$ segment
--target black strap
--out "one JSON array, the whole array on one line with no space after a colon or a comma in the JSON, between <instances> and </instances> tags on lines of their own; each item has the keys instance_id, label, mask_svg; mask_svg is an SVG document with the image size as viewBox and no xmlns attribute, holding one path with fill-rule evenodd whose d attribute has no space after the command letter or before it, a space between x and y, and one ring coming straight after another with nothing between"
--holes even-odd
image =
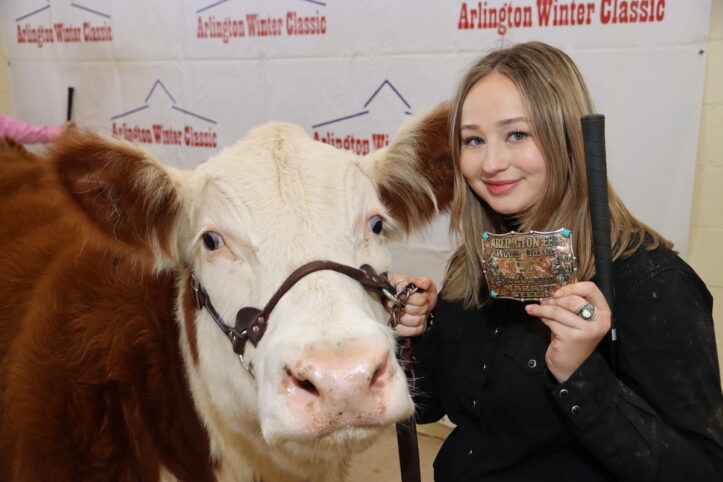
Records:
<instances>
[{"instance_id":1,"label":"black strap","mask_svg":"<svg viewBox=\"0 0 723 482\"><path fill-rule=\"evenodd\" d=\"M405 420L396 424L396 429L401 478L402 482L421 482L420 465L418 443L416 428L416 424L413 416Z\"/></svg>"}]
</instances>

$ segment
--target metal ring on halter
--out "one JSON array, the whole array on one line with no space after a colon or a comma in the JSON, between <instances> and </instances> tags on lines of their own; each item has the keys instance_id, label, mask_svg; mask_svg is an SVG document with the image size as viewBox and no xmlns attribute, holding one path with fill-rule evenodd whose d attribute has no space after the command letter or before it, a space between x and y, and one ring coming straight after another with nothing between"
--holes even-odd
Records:
<instances>
[{"instance_id":1,"label":"metal ring on halter","mask_svg":"<svg viewBox=\"0 0 723 482\"><path fill-rule=\"evenodd\" d=\"M399 293L401 290L397 287L401 284L406 283L408 284L408 281L404 279L402 279L394 283L394 287L396 292Z\"/></svg>"},{"instance_id":2,"label":"metal ring on halter","mask_svg":"<svg viewBox=\"0 0 723 482\"><path fill-rule=\"evenodd\" d=\"M584 321L593 321L596 315L596 309L594 305L590 302L586 302L578 308L575 312L577 316L581 317Z\"/></svg>"},{"instance_id":3,"label":"metal ring on halter","mask_svg":"<svg viewBox=\"0 0 723 482\"><path fill-rule=\"evenodd\" d=\"M404 305L399 299L397 295L392 293L387 289L386 288L382 288L382 292L387 299L392 302L392 305L395 306L404 307Z\"/></svg>"}]
</instances>

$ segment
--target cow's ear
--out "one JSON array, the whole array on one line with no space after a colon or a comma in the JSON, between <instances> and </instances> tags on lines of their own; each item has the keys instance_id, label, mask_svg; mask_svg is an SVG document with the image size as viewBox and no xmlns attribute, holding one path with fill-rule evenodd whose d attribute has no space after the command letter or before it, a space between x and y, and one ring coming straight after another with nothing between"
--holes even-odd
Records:
<instances>
[{"instance_id":1,"label":"cow's ear","mask_svg":"<svg viewBox=\"0 0 723 482\"><path fill-rule=\"evenodd\" d=\"M62 138L51 147L48 152L60 184L90 223L94 227L128 248L153 253L159 249L169 255L173 252L174 231L181 206L177 186L168 170L148 154L122 141L103 137L88 131L79 130Z\"/></svg>"},{"instance_id":2,"label":"cow's ear","mask_svg":"<svg viewBox=\"0 0 723 482\"><path fill-rule=\"evenodd\" d=\"M385 206L400 225L408 232L421 228L430 222L435 216L449 209L453 193L453 167L451 157L449 135L449 105L441 104L427 114L411 120L401 129L389 146L365 157L361 164L362 168L374 182Z\"/></svg>"}]
</instances>

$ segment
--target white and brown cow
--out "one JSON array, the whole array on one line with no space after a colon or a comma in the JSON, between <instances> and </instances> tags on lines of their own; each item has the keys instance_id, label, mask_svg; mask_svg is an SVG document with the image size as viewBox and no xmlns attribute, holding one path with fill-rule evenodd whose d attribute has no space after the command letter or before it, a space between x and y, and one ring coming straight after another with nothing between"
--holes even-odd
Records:
<instances>
[{"instance_id":1,"label":"white and brown cow","mask_svg":"<svg viewBox=\"0 0 723 482\"><path fill-rule=\"evenodd\" d=\"M367 263L380 273L391 263L385 242L390 237L422 226L451 200L446 108L440 108L405 127L389 147L362 158L314 141L299 127L277 123L262 126L192 171L167 169L144 152L125 143L82 132L63 138L43 156L35 156L13 142L0 147L0 480L27 481L135 480L342 481L350 453L368 446L384 427L411 415L413 408L405 378L394 356L395 337L378 297L351 278L331 270L313 272L299 281L279 301L267 322L267 332L258 345L245 342L244 366L207 308L197 307L190 276L200 283L221 319L231 324L242 307L262 307L294 269L318 258L356 267Z\"/></svg>"}]
</instances>

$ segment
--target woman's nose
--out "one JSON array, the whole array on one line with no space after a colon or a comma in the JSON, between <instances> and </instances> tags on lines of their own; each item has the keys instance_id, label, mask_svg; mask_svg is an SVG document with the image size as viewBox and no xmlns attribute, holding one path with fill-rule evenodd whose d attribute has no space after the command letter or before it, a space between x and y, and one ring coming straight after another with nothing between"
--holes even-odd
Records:
<instances>
[{"instance_id":1,"label":"woman's nose","mask_svg":"<svg viewBox=\"0 0 723 482\"><path fill-rule=\"evenodd\" d=\"M504 170L508 167L509 163L503 149L496 147L491 144L489 144L482 162L482 171L485 175L490 176Z\"/></svg>"}]
</instances>

